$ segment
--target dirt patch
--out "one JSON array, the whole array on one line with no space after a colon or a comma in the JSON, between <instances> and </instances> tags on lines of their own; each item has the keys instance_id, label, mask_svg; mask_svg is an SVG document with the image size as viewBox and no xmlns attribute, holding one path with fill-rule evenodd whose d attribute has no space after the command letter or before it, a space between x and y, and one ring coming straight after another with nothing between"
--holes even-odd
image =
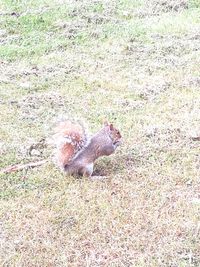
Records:
<instances>
[{"instance_id":1,"label":"dirt patch","mask_svg":"<svg viewBox=\"0 0 200 267\"><path fill-rule=\"evenodd\" d=\"M63 96L57 93L52 92L54 93L43 93L33 94L23 98L20 102L17 103L17 105L20 109L21 114L23 119L33 119L31 120L37 119L38 115L42 118L46 115L50 113L54 113L58 110L62 110L65 106Z\"/></svg>"},{"instance_id":2,"label":"dirt patch","mask_svg":"<svg viewBox=\"0 0 200 267\"><path fill-rule=\"evenodd\" d=\"M150 77L152 76L150 76L146 77L146 79L144 82L142 79L143 76L141 75L138 80L136 84L132 83L129 85L129 89L131 90L139 97L140 101L134 101L134 104L140 106L141 106L142 102L140 102L146 100L150 101L154 100L157 96L166 91L170 88L171 84L172 83L163 77L159 76Z\"/></svg>"},{"instance_id":3,"label":"dirt patch","mask_svg":"<svg viewBox=\"0 0 200 267\"><path fill-rule=\"evenodd\" d=\"M180 128L161 128L154 126L152 126L147 129L145 134L146 136L154 141L154 143L163 142L161 143L169 144L176 143L185 140L186 136L181 130Z\"/></svg>"},{"instance_id":4,"label":"dirt patch","mask_svg":"<svg viewBox=\"0 0 200 267\"><path fill-rule=\"evenodd\" d=\"M199 77L191 76L187 76L183 81L181 85L184 87L194 87L199 88L200 86L200 77L198 76Z\"/></svg>"},{"instance_id":5,"label":"dirt patch","mask_svg":"<svg viewBox=\"0 0 200 267\"><path fill-rule=\"evenodd\" d=\"M177 56L179 57L189 53L192 51L199 51L200 49L200 45L198 37L198 35L193 35L189 36L185 35L180 37L175 35L167 35L155 34L151 36L152 40L151 46L150 44L144 44L130 40L124 48L122 52L126 55L130 55L134 54L137 58L137 54L141 59L141 55L143 57L148 56L146 57L152 56L152 55L157 57L159 56L166 57L164 58L171 56Z\"/></svg>"},{"instance_id":6,"label":"dirt patch","mask_svg":"<svg viewBox=\"0 0 200 267\"><path fill-rule=\"evenodd\" d=\"M120 108L123 109L123 112L128 112L130 110L134 110L134 109L136 110L141 109L144 105L145 104L143 100L133 100L129 99L125 100L121 99L121 100L119 99L113 102Z\"/></svg>"},{"instance_id":7,"label":"dirt patch","mask_svg":"<svg viewBox=\"0 0 200 267\"><path fill-rule=\"evenodd\" d=\"M83 32L83 30L84 28L84 32L88 27L87 23L82 19L79 18L78 20L68 22L66 21L59 21L55 23L55 26L61 29L63 29L61 34L69 39L73 39L77 37L77 36Z\"/></svg>"},{"instance_id":8,"label":"dirt patch","mask_svg":"<svg viewBox=\"0 0 200 267\"><path fill-rule=\"evenodd\" d=\"M142 43L131 40L125 44L121 52L125 58L123 60L130 64L134 61L135 72L137 72L137 79L143 74L143 80L147 80L146 79L147 74L153 76L155 72L160 71L174 69L172 70L176 71L177 67L187 69L193 64L194 60L195 53L198 53L200 50L200 44L198 39L193 36L183 35L185 36L167 35L155 34L151 36L153 42L146 44ZM166 80L167 77L162 78L162 80ZM196 39L190 39L194 37Z\"/></svg>"},{"instance_id":9,"label":"dirt patch","mask_svg":"<svg viewBox=\"0 0 200 267\"><path fill-rule=\"evenodd\" d=\"M30 158L32 161L40 159L44 159L48 155L48 151L47 150L48 146L45 138L42 138L41 140L33 142L28 143L19 147L18 150L18 157L20 160Z\"/></svg>"},{"instance_id":10,"label":"dirt patch","mask_svg":"<svg viewBox=\"0 0 200 267\"><path fill-rule=\"evenodd\" d=\"M162 0L152 0L154 1L149 1L147 6L156 14L161 12L168 13L166 12L177 11L175 12L181 11L188 8L188 1L186 0L168 0L170 1Z\"/></svg>"},{"instance_id":11,"label":"dirt patch","mask_svg":"<svg viewBox=\"0 0 200 267\"><path fill-rule=\"evenodd\" d=\"M83 16L82 18L86 20L87 23L92 24L104 24L112 20L109 17L97 14L93 13L95 14L91 14L87 16Z\"/></svg>"},{"instance_id":12,"label":"dirt patch","mask_svg":"<svg viewBox=\"0 0 200 267\"><path fill-rule=\"evenodd\" d=\"M53 59L48 65L43 65L31 64L27 64L21 63L21 64L13 62L14 63L9 63L5 61L0 61L0 69L1 73L0 82L5 83L11 84L16 84L20 87L25 89L29 89L37 91L38 84L43 85L47 84L51 79L51 84L54 80L62 77L63 78L75 71L77 71L78 67L73 65L74 63L73 59L69 54L69 59L65 62L61 64L57 64Z\"/></svg>"},{"instance_id":13,"label":"dirt patch","mask_svg":"<svg viewBox=\"0 0 200 267\"><path fill-rule=\"evenodd\" d=\"M155 97L161 93L166 91L170 86L171 85L170 82L162 81L162 82L155 84L147 84L138 88L138 93L140 97L141 98L145 100L151 100L155 99Z\"/></svg>"},{"instance_id":14,"label":"dirt patch","mask_svg":"<svg viewBox=\"0 0 200 267\"><path fill-rule=\"evenodd\" d=\"M152 1L147 1L146 7L141 9L137 12L136 16L141 17L152 16L159 15L163 13L174 12L180 12L185 9L188 9L188 0L168 0L170 1L162 0L150 0Z\"/></svg>"},{"instance_id":15,"label":"dirt patch","mask_svg":"<svg viewBox=\"0 0 200 267\"><path fill-rule=\"evenodd\" d=\"M178 128L168 127L164 127L162 128L158 126L154 126L152 125L145 129L144 134L149 140L151 142L154 144L154 147L157 147L162 150L163 149L176 149L181 151L183 149L190 149L198 147L198 142L194 142L196 141L195 137L197 136L197 140L199 137L199 132L195 136L193 133L193 137L192 139L191 133L184 129Z\"/></svg>"}]
</instances>

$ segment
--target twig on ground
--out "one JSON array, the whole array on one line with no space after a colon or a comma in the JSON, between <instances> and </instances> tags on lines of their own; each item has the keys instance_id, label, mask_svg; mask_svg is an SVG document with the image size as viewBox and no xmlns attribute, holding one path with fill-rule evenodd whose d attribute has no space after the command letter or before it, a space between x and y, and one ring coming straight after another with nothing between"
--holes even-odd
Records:
<instances>
[{"instance_id":1,"label":"twig on ground","mask_svg":"<svg viewBox=\"0 0 200 267\"><path fill-rule=\"evenodd\" d=\"M23 169L32 168L43 165L44 164L49 161L47 160L42 160L40 161L35 162L31 162L24 164L20 164L9 166L5 168L0 170L0 174L7 173L9 173L22 170Z\"/></svg>"}]
</instances>

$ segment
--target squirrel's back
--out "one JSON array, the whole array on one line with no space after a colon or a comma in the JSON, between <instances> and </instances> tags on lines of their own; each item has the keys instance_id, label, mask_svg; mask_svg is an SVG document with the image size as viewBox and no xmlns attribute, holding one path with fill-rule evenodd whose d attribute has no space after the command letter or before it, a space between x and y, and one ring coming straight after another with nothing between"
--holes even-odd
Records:
<instances>
[{"instance_id":1,"label":"squirrel's back","mask_svg":"<svg viewBox=\"0 0 200 267\"><path fill-rule=\"evenodd\" d=\"M56 147L55 156L55 158L57 165L63 169L77 154L86 144L87 142L87 138L84 127L81 124L77 122L73 122L69 120L67 120L59 122L55 128L55 133L53 137L53 141Z\"/></svg>"}]
</instances>

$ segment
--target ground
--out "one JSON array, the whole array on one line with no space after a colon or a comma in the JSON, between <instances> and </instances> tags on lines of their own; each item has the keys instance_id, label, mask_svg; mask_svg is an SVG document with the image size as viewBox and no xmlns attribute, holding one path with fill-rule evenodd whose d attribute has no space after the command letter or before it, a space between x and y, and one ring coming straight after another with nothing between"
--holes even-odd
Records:
<instances>
[{"instance_id":1,"label":"ground","mask_svg":"<svg viewBox=\"0 0 200 267\"><path fill-rule=\"evenodd\" d=\"M0 265L8 267L43 266L53 267L74 266L95 266L180 267L200 267L200 182L199 178L200 158L199 152L200 118L200 0L184 0L168 1L160 0L82 1L52 0L18 1L2 0L0 4L0 118L1 122L0 141L0 167L3 168L12 164L29 162L49 158L49 162L43 166L0 176ZM106 118L120 129L124 142L114 155L98 160L94 169L106 177L102 180L79 179L63 175L51 161L51 149L45 141L50 136L53 123L62 115L83 120L92 132L97 131Z\"/></svg>"}]
</instances>

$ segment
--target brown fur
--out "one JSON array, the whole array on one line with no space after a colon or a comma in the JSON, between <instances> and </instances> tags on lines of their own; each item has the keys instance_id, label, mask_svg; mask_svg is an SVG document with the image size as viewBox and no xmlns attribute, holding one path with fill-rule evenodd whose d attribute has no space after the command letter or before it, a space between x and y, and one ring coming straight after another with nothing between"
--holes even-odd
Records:
<instances>
[{"instance_id":1,"label":"brown fur","mask_svg":"<svg viewBox=\"0 0 200 267\"><path fill-rule=\"evenodd\" d=\"M56 155L55 155L57 163L60 167L62 167L69 163L74 157L83 147L85 144L87 140L84 129L83 128L79 123L72 122L68 120L60 122L55 129L55 133L53 137L54 140L56 145Z\"/></svg>"}]
</instances>

